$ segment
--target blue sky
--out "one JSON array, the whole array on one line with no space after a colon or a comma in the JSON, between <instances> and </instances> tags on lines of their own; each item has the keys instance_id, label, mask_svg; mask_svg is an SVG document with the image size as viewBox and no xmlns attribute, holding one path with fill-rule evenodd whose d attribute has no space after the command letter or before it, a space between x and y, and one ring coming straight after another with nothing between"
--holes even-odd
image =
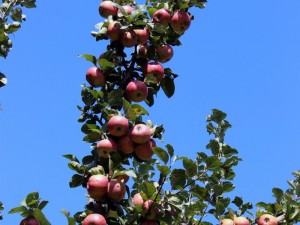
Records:
<instances>
[{"instance_id":1,"label":"blue sky","mask_svg":"<svg viewBox=\"0 0 300 225\"><path fill-rule=\"evenodd\" d=\"M195 17L190 28L181 39L183 45L174 49L174 58L166 65L180 75L176 80L176 94L169 100L160 92L155 105L149 110L152 122L164 125L166 131L162 145L169 143L173 145L177 154L194 158L197 151L204 150L209 138L205 128L205 118L214 107L226 112L233 127L227 134L225 142L238 149L243 160L236 169L237 176L235 180L236 187L234 194L254 203L261 201L273 201L271 187L287 188L286 180L291 179L291 172L299 168L299 142L300 78L300 1L290 0L284 3L278 0L244 1L209 1L205 10L191 9ZM83 188L69 189L68 182L73 173L67 167L67 161L61 155L68 153L76 154L79 158L90 153L90 145L82 142L83 135L80 130L81 125L76 121L80 114L75 105L82 105L80 96L81 84L85 82L85 72L91 64L76 55L86 53L98 55L105 50L107 42L96 42L90 34L95 24L104 20L97 14L99 1L76 2L72 5L67 1L38 1L36 9L26 10L27 19L22 28L12 38L14 46L7 60L1 60L1 70L9 77L8 85L0 90L0 99L2 111L0 111L0 166L1 176L0 199L5 205L3 224L18 224L19 216L6 214L7 210L18 205L28 192L39 191L42 198L51 201L44 211L52 224L67 224L65 218L59 211L64 208L74 213L83 209L86 200Z\"/></svg>"}]
</instances>

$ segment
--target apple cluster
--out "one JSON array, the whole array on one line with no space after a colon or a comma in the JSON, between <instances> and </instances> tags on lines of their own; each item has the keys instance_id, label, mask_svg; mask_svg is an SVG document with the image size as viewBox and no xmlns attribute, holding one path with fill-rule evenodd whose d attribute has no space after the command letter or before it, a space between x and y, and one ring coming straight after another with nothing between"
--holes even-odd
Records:
<instances>
[{"instance_id":1,"label":"apple cluster","mask_svg":"<svg viewBox=\"0 0 300 225\"><path fill-rule=\"evenodd\" d=\"M251 224L249 220L246 218L242 216L237 216L239 217L234 217L233 219L225 218L221 220L220 225L249 225ZM268 214L263 214L258 218L257 223L259 225L278 225L278 221L276 217L272 215Z\"/></svg>"}]
</instances>

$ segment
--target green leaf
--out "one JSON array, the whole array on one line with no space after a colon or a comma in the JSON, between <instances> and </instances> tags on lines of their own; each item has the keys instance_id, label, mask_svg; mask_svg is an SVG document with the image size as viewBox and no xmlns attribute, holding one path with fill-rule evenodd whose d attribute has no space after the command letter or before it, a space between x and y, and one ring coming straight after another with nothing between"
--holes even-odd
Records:
<instances>
[{"instance_id":1,"label":"green leaf","mask_svg":"<svg viewBox=\"0 0 300 225\"><path fill-rule=\"evenodd\" d=\"M207 168L211 170L218 169L220 167L221 163L217 156L209 156L205 161L207 165Z\"/></svg>"},{"instance_id":2,"label":"green leaf","mask_svg":"<svg viewBox=\"0 0 300 225\"><path fill-rule=\"evenodd\" d=\"M171 159L174 155L174 149L172 145L168 144L166 146L168 153Z\"/></svg>"},{"instance_id":3,"label":"green leaf","mask_svg":"<svg viewBox=\"0 0 300 225\"><path fill-rule=\"evenodd\" d=\"M6 85L7 84L7 80L6 76L2 73L0 71L0 87L2 87Z\"/></svg>"},{"instance_id":4,"label":"green leaf","mask_svg":"<svg viewBox=\"0 0 300 225\"><path fill-rule=\"evenodd\" d=\"M171 173L170 177L171 187L174 190L176 190L184 188L184 187L186 183L186 174L184 169L174 169Z\"/></svg>"},{"instance_id":5,"label":"green leaf","mask_svg":"<svg viewBox=\"0 0 300 225\"><path fill-rule=\"evenodd\" d=\"M39 193L37 192L31 192L33 193L29 193L26 197L25 201L27 206L31 208L36 208L38 206L39 200L40 202Z\"/></svg>"},{"instance_id":6,"label":"green leaf","mask_svg":"<svg viewBox=\"0 0 300 225\"><path fill-rule=\"evenodd\" d=\"M273 188L272 191L274 196L278 202L282 200L281 199L284 197L284 193L282 189L277 188Z\"/></svg>"},{"instance_id":7,"label":"green leaf","mask_svg":"<svg viewBox=\"0 0 300 225\"><path fill-rule=\"evenodd\" d=\"M101 165L97 165L97 166L90 169L89 172L90 174L95 175L99 174L104 175L105 175L105 171L103 167Z\"/></svg>"},{"instance_id":8,"label":"green leaf","mask_svg":"<svg viewBox=\"0 0 300 225\"><path fill-rule=\"evenodd\" d=\"M124 90L120 89L116 89L111 91L110 91L108 95L108 102L110 106L116 106L118 107L123 105L123 102Z\"/></svg>"},{"instance_id":9,"label":"green leaf","mask_svg":"<svg viewBox=\"0 0 300 225\"><path fill-rule=\"evenodd\" d=\"M171 172L170 168L168 166L164 166L163 164L163 166L159 165L157 165L157 169L160 171L163 176L166 176L170 174Z\"/></svg>"},{"instance_id":10,"label":"green leaf","mask_svg":"<svg viewBox=\"0 0 300 225\"><path fill-rule=\"evenodd\" d=\"M23 22L21 21L23 20L22 9L19 7L14 9L11 11L11 13L10 17L15 21Z\"/></svg>"},{"instance_id":11,"label":"green leaf","mask_svg":"<svg viewBox=\"0 0 300 225\"><path fill-rule=\"evenodd\" d=\"M39 203L38 207L41 211L48 203L48 201L43 201Z\"/></svg>"},{"instance_id":12,"label":"green leaf","mask_svg":"<svg viewBox=\"0 0 300 225\"><path fill-rule=\"evenodd\" d=\"M66 217L68 221L68 225L76 225L76 221L75 218L74 218L70 216L70 212L64 209L61 210L61 211Z\"/></svg>"},{"instance_id":13,"label":"green leaf","mask_svg":"<svg viewBox=\"0 0 300 225\"><path fill-rule=\"evenodd\" d=\"M97 60L98 64L102 70L105 70L109 68L114 68L116 65L113 63L103 58Z\"/></svg>"},{"instance_id":14,"label":"green leaf","mask_svg":"<svg viewBox=\"0 0 300 225\"><path fill-rule=\"evenodd\" d=\"M163 149L159 147L153 147L152 149L155 154L166 164L167 164L169 160L169 156L167 152Z\"/></svg>"},{"instance_id":15,"label":"green leaf","mask_svg":"<svg viewBox=\"0 0 300 225\"><path fill-rule=\"evenodd\" d=\"M19 22L12 22L11 24L7 24L5 27L5 32L9 34L12 33L13 33L20 29L21 27L21 23Z\"/></svg>"},{"instance_id":16,"label":"green leaf","mask_svg":"<svg viewBox=\"0 0 300 225\"><path fill-rule=\"evenodd\" d=\"M39 224L42 225L51 225L50 223L42 212L41 210L37 209L35 209L34 212L34 216L37 221L38 219Z\"/></svg>"},{"instance_id":17,"label":"green leaf","mask_svg":"<svg viewBox=\"0 0 300 225\"><path fill-rule=\"evenodd\" d=\"M95 56L88 54L81 54L83 55L79 55L79 57L83 58L90 62L92 62L96 67L97 61L97 60Z\"/></svg>"},{"instance_id":18,"label":"green leaf","mask_svg":"<svg viewBox=\"0 0 300 225\"><path fill-rule=\"evenodd\" d=\"M19 213L27 212L29 210L24 206L19 206L21 207L16 207L11 209L8 213L8 214Z\"/></svg>"},{"instance_id":19,"label":"green leaf","mask_svg":"<svg viewBox=\"0 0 300 225\"><path fill-rule=\"evenodd\" d=\"M75 155L69 154L65 154L67 155L63 155L63 157L69 159L71 161L75 161L79 163L79 161Z\"/></svg>"},{"instance_id":20,"label":"green leaf","mask_svg":"<svg viewBox=\"0 0 300 225\"><path fill-rule=\"evenodd\" d=\"M71 179L69 183L70 188L74 188L80 186L84 180L84 177L78 174L74 174Z\"/></svg>"},{"instance_id":21,"label":"green leaf","mask_svg":"<svg viewBox=\"0 0 300 225\"><path fill-rule=\"evenodd\" d=\"M84 165L88 165L94 162L94 156L90 155L86 156L82 159L82 164Z\"/></svg>"},{"instance_id":22,"label":"green leaf","mask_svg":"<svg viewBox=\"0 0 300 225\"><path fill-rule=\"evenodd\" d=\"M79 163L75 161L72 161L68 163L68 167L72 170L76 171L77 173L82 174L84 173L85 167L83 166Z\"/></svg>"},{"instance_id":23,"label":"green leaf","mask_svg":"<svg viewBox=\"0 0 300 225\"><path fill-rule=\"evenodd\" d=\"M161 86L166 96L169 98L173 96L175 92L175 88L174 79L171 78L166 76L167 77L164 77L161 83Z\"/></svg>"},{"instance_id":24,"label":"green leaf","mask_svg":"<svg viewBox=\"0 0 300 225\"><path fill-rule=\"evenodd\" d=\"M197 164L192 160L188 158L184 157L183 160L183 165L186 170L188 176L191 176L189 177L196 175L197 171Z\"/></svg>"},{"instance_id":25,"label":"green leaf","mask_svg":"<svg viewBox=\"0 0 300 225\"><path fill-rule=\"evenodd\" d=\"M147 182L143 183L143 192L146 194L147 198L151 198L156 192L156 188L154 184L154 182Z\"/></svg>"},{"instance_id":26,"label":"green leaf","mask_svg":"<svg viewBox=\"0 0 300 225\"><path fill-rule=\"evenodd\" d=\"M237 197L237 195L232 202L233 203L238 207L240 207L243 203L243 201L241 197Z\"/></svg>"}]
</instances>

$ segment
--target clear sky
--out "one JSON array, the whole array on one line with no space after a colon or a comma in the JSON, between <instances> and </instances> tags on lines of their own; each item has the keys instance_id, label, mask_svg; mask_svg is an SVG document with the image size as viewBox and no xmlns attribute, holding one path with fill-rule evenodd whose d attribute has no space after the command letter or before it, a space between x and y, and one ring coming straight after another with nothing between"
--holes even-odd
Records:
<instances>
[{"instance_id":1,"label":"clear sky","mask_svg":"<svg viewBox=\"0 0 300 225\"><path fill-rule=\"evenodd\" d=\"M300 0L281 1L277 0L227 1L214 1L210 0L204 10L194 9L190 11L196 16L190 28L181 39L183 46L173 48L175 53L173 60L165 65L180 75L176 80L176 94L169 100L163 94L159 94L155 105L149 110L152 122L165 126L165 143L158 143L162 146L168 143L173 145L177 154L194 158L197 151L204 151L209 138L205 128L205 118L214 107L226 112L233 127L227 134L225 142L238 149L243 160L236 169L237 176L235 180L236 187L234 194L254 203L261 201L273 201L271 190L273 186L287 188L286 180L291 179L291 172L299 169L300 83ZM19 31L12 37L14 47L6 60L1 59L1 71L8 76L8 85L0 90L0 100L2 111L0 111L0 169L1 173L0 190L0 200L5 204L4 219L1 224L18 224L21 218L17 215L6 215L8 210L16 206L29 192L39 191L42 198L51 201L44 211L52 224L67 224L66 218L59 211L64 208L70 210L72 214L82 210L86 201L84 188L69 189L68 182L73 172L67 168L68 161L61 156L70 152L80 158L90 153L90 145L82 142L83 134L80 130L81 124L77 122L80 113L75 106L82 105L80 96L81 84L85 82L85 73L91 64L76 55L86 53L98 55L105 50L107 42L96 42L90 34L95 24L104 20L98 14L98 1L60 1L38 1L36 9L26 10L27 20Z\"/></svg>"}]
</instances>

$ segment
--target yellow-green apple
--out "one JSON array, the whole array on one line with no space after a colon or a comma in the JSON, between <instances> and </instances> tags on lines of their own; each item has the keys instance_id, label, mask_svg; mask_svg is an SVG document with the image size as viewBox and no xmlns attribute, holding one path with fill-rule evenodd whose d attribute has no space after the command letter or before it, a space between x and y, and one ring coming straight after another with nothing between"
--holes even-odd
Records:
<instances>
[{"instance_id":1,"label":"yellow-green apple","mask_svg":"<svg viewBox=\"0 0 300 225\"><path fill-rule=\"evenodd\" d=\"M30 217L24 218L22 221L21 219L20 225L39 225L39 222L32 216L28 216Z\"/></svg>"},{"instance_id":2,"label":"yellow-green apple","mask_svg":"<svg viewBox=\"0 0 300 225\"><path fill-rule=\"evenodd\" d=\"M113 1L105 0L107 1L102 1L99 6L99 13L102 17L106 18L111 15L113 16L117 15L118 9L115 4L115 3L111 2Z\"/></svg>"},{"instance_id":3,"label":"yellow-green apple","mask_svg":"<svg viewBox=\"0 0 300 225\"><path fill-rule=\"evenodd\" d=\"M151 136L151 131L149 127L147 125L143 124L137 124L133 126L130 132L130 137L134 143L138 144L142 144L148 142L150 140Z\"/></svg>"},{"instance_id":4,"label":"yellow-green apple","mask_svg":"<svg viewBox=\"0 0 300 225\"><path fill-rule=\"evenodd\" d=\"M250 225L250 223L248 219L244 217L240 216L239 217L235 217L234 220L234 224L237 225Z\"/></svg>"},{"instance_id":5,"label":"yellow-green apple","mask_svg":"<svg viewBox=\"0 0 300 225\"><path fill-rule=\"evenodd\" d=\"M161 8L163 9L158 9L158 10L154 12L153 17L153 22L156 23L162 24L163 26L167 26L171 20L171 16L170 12L166 9Z\"/></svg>"},{"instance_id":6,"label":"yellow-green apple","mask_svg":"<svg viewBox=\"0 0 300 225\"><path fill-rule=\"evenodd\" d=\"M147 64L146 65L144 69L144 77L155 81L158 83L160 83L164 75L164 69L160 63L156 62L151 62Z\"/></svg>"},{"instance_id":7,"label":"yellow-green apple","mask_svg":"<svg viewBox=\"0 0 300 225\"><path fill-rule=\"evenodd\" d=\"M103 71L99 68L95 66L93 66L89 68L86 73L86 79L89 84L93 87L100 87L104 86L105 82L105 76Z\"/></svg>"},{"instance_id":8,"label":"yellow-green apple","mask_svg":"<svg viewBox=\"0 0 300 225\"><path fill-rule=\"evenodd\" d=\"M191 22L191 18L189 14L190 13L188 13L184 11L179 11L175 12L171 19L171 26L175 32L181 34L185 32L190 26Z\"/></svg>"},{"instance_id":9,"label":"yellow-green apple","mask_svg":"<svg viewBox=\"0 0 300 225\"><path fill-rule=\"evenodd\" d=\"M92 175L88 180L87 185L87 189L89 196L97 201L101 201L107 192L107 189L109 181L107 177L103 175L99 174L95 175Z\"/></svg>"},{"instance_id":10,"label":"yellow-green apple","mask_svg":"<svg viewBox=\"0 0 300 225\"><path fill-rule=\"evenodd\" d=\"M128 98L130 101L139 102L144 101L147 97L148 93L148 89L147 85L143 82L138 80L134 80L134 81L129 82L127 86L126 87L126 94Z\"/></svg>"},{"instance_id":11,"label":"yellow-green apple","mask_svg":"<svg viewBox=\"0 0 300 225\"><path fill-rule=\"evenodd\" d=\"M100 214L95 213L91 213L93 214L90 214L86 217L85 218L82 222L82 225L107 225L106 219Z\"/></svg>"},{"instance_id":12,"label":"yellow-green apple","mask_svg":"<svg viewBox=\"0 0 300 225\"><path fill-rule=\"evenodd\" d=\"M149 140L149 141L143 144L139 144L135 146L134 152L137 158L143 161L146 161L151 159L153 155L152 147L156 147L156 142L152 139Z\"/></svg>"},{"instance_id":13,"label":"yellow-green apple","mask_svg":"<svg viewBox=\"0 0 300 225\"><path fill-rule=\"evenodd\" d=\"M119 138L118 143L117 141L117 145L118 151L120 151L126 154L129 154L133 152L134 151L134 147L135 147L133 142L129 136L127 135L124 136Z\"/></svg>"},{"instance_id":14,"label":"yellow-green apple","mask_svg":"<svg viewBox=\"0 0 300 225\"><path fill-rule=\"evenodd\" d=\"M121 36L121 26L120 22L116 21L110 21L107 29L107 33L106 34L108 38L112 41L116 41L120 40Z\"/></svg>"},{"instance_id":15,"label":"yellow-green apple","mask_svg":"<svg viewBox=\"0 0 300 225\"><path fill-rule=\"evenodd\" d=\"M128 47L129 48L135 46L137 43L137 37L136 33L132 30L127 30L129 31L124 31L122 34L121 42L124 47Z\"/></svg>"},{"instance_id":16,"label":"yellow-green apple","mask_svg":"<svg viewBox=\"0 0 300 225\"><path fill-rule=\"evenodd\" d=\"M117 145L115 141L111 138L107 138L107 139L100 140L97 144L96 149L99 156L100 157L107 158L109 157L109 153L113 151L117 151Z\"/></svg>"},{"instance_id":17,"label":"yellow-green apple","mask_svg":"<svg viewBox=\"0 0 300 225\"><path fill-rule=\"evenodd\" d=\"M140 193L137 193L133 196L132 201L133 205L138 206L142 206L144 202L144 201Z\"/></svg>"},{"instance_id":18,"label":"yellow-green apple","mask_svg":"<svg viewBox=\"0 0 300 225\"><path fill-rule=\"evenodd\" d=\"M155 49L156 53L157 59L160 63L164 63L170 61L170 60L173 56L174 52L173 54L173 49L170 45L166 44L164 44L160 46Z\"/></svg>"},{"instance_id":19,"label":"yellow-green apple","mask_svg":"<svg viewBox=\"0 0 300 225\"><path fill-rule=\"evenodd\" d=\"M264 214L261 216L260 217L257 222L258 225L277 225L278 223L277 218L275 216L268 214Z\"/></svg>"},{"instance_id":20,"label":"yellow-green apple","mask_svg":"<svg viewBox=\"0 0 300 225\"><path fill-rule=\"evenodd\" d=\"M220 225L234 225L234 221L231 219L225 218L221 220Z\"/></svg>"},{"instance_id":21,"label":"yellow-green apple","mask_svg":"<svg viewBox=\"0 0 300 225\"><path fill-rule=\"evenodd\" d=\"M146 28L142 29L134 29L135 34L136 32L137 40L137 44L142 45L146 43L149 39L149 30Z\"/></svg>"},{"instance_id":22,"label":"yellow-green apple","mask_svg":"<svg viewBox=\"0 0 300 225\"><path fill-rule=\"evenodd\" d=\"M107 196L111 199L118 202L122 200L124 198L126 191L126 187L124 183L116 179L112 179L108 184L107 191Z\"/></svg>"},{"instance_id":23,"label":"yellow-green apple","mask_svg":"<svg viewBox=\"0 0 300 225\"><path fill-rule=\"evenodd\" d=\"M127 118L123 116L119 115L115 115L110 118L107 124L107 128L110 134L114 136L119 137L123 136L126 134L127 134L129 127L129 123Z\"/></svg>"}]
</instances>

